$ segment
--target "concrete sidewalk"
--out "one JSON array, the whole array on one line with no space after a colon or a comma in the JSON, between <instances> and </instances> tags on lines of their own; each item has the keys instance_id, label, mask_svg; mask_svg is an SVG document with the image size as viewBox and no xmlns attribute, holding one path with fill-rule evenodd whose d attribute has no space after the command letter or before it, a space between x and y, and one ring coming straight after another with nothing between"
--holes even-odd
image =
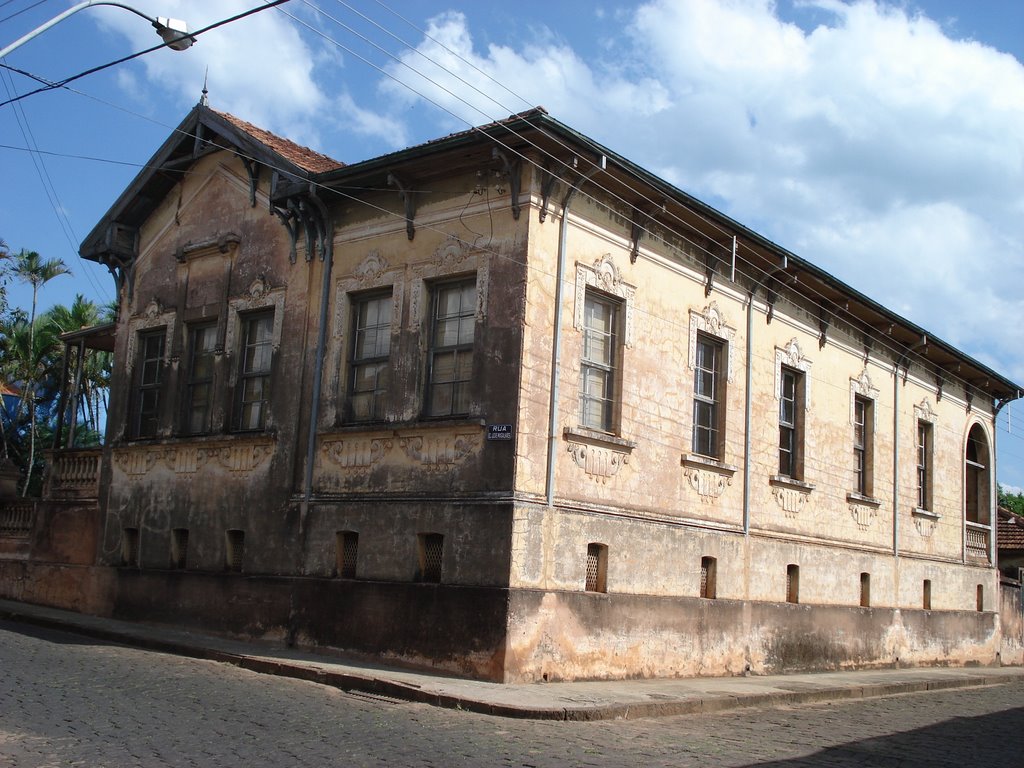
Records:
<instances>
[{"instance_id":1,"label":"concrete sidewalk","mask_svg":"<svg viewBox=\"0 0 1024 768\"><path fill-rule=\"evenodd\" d=\"M648 717L713 712L744 707L773 706L995 684L1024 680L1024 668L918 668L764 676L613 681L504 685L411 671L255 643L240 642L169 628L120 621L11 601L0 601L0 618L62 630L145 649L229 663L253 671L311 681L375 697L405 700L499 716L551 720L593 720Z\"/></svg>"}]
</instances>

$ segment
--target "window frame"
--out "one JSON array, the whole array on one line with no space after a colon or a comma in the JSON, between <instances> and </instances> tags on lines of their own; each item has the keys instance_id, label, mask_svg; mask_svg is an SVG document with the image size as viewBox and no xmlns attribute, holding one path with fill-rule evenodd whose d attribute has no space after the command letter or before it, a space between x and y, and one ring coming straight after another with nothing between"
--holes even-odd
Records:
<instances>
[{"instance_id":1,"label":"window frame","mask_svg":"<svg viewBox=\"0 0 1024 768\"><path fill-rule=\"evenodd\" d=\"M351 338L347 358L348 365L345 410L347 420L351 422L369 422L382 421L386 419L387 396L390 383L390 367L391 341L393 332L394 294L392 290L376 291L349 296ZM375 333L377 339L385 338L387 347L381 354L378 343L374 345L376 354L360 354L360 342L370 330ZM358 389L361 371L378 366L373 389ZM364 323L361 310L386 299L388 304L379 306L376 324ZM364 416L357 414L356 403L368 394L370 403L368 415Z\"/></svg>"},{"instance_id":2,"label":"window frame","mask_svg":"<svg viewBox=\"0 0 1024 768\"><path fill-rule=\"evenodd\" d=\"M779 477L802 481L804 473L803 458L805 394L805 372L787 365L782 365L780 371L780 385L778 418L779 428ZM791 416L786 413L787 403L792 411ZM792 380L792 388L788 387L787 380ZM793 394L786 394L790 388Z\"/></svg>"},{"instance_id":3,"label":"window frame","mask_svg":"<svg viewBox=\"0 0 1024 768\"><path fill-rule=\"evenodd\" d=\"M583 335L580 359L579 400L578 424L583 428L614 435L618 433L620 380L623 354L622 321L623 303L621 299L588 288L585 292L582 329ZM593 325L591 309L598 305L608 311L607 331ZM602 338L607 354L602 360L593 356L592 351L601 345L595 343L598 338ZM589 386L595 374L600 383L602 392L596 395ZM598 408L598 418L591 418L593 404Z\"/></svg>"},{"instance_id":4,"label":"window frame","mask_svg":"<svg viewBox=\"0 0 1024 768\"><path fill-rule=\"evenodd\" d=\"M695 455L720 461L724 458L725 415L726 411L724 407L726 386L724 365L728 354L727 342L704 333L697 333L693 367L694 371L691 448ZM706 350L713 350L712 367L706 367ZM700 440L702 434L707 434L707 439ZM710 387L705 386L710 378ZM705 419L700 418L703 412Z\"/></svg>"},{"instance_id":5,"label":"window frame","mask_svg":"<svg viewBox=\"0 0 1024 768\"><path fill-rule=\"evenodd\" d=\"M854 396L853 413L854 492L863 498L871 498L873 494L874 422L874 399L858 394Z\"/></svg>"},{"instance_id":6,"label":"window frame","mask_svg":"<svg viewBox=\"0 0 1024 768\"><path fill-rule=\"evenodd\" d=\"M166 352L166 327L141 329L137 333L137 339L131 419L131 434L133 439L149 439L158 437L160 429L160 413L164 382L163 378L164 359ZM151 356L149 343L156 340L159 345L156 356ZM154 379L147 382L147 372L151 366L154 373ZM144 418L150 425L144 431L143 426ZM152 404L148 407L144 404L151 396Z\"/></svg>"},{"instance_id":7,"label":"window frame","mask_svg":"<svg viewBox=\"0 0 1024 768\"><path fill-rule=\"evenodd\" d=\"M184 432L189 435L197 435L208 434L213 431L212 419L216 394L216 364L218 333L218 323L215 321L198 323L188 325L188 379L186 383L186 394L184 408ZM212 346L201 351L209 360L209 375L196 377L197 361L197 354L199 347L197 336L199 332L206 333L211 332ZM196 393L199 388L204 388L207 394L200 428L196 428L194 417L196 409Z\"/></svg>"},{"instance_id":8,"label":"window frame","mask_svg":"<svg viewBox=\"0 0 1024 768\"><path fill-rule=\"evenodd\" d=\"M236 432L254 432L266 430L269 420L269 416L273 367L275 353L274 336L275 312L272 306L237 315L240 327L235 400L235 417L234 424ZM264 349L268 349L265 366L258 369L246 370L250 359ZM259 398L247 399L246 394L247 383L257 380L261 381ZM250 426L246 416L247 408L256 403L260 404L256 426ZM260 322L266 322L266 336L253 342L249 339L253 330Z\"/></svg>"},{"instance_id":9,"label":"window frame","mask_svg":"<svg viewBox=\"0 0 1024 768\"><path fill-rule=\"evenodd\" d=\"M916 436L915 440L916 460L916 469L915 480L917 509L931 513L933 504L933 487L934 483L933 472L934 436L934 424L919 418L916 423Z\"/></svg>"},{"instance_id":10,"label":"window frame","mask_svg":"<svg viewBox=\"0 0 1024 768\"><path fill-rule=\"evenodd\" d=\"M431 284L430 292L431 308L429 319L426 380L423 411L426 418L449 418L469 415L472 407L471 396L474 377L477 312L479 297L477 276L473 275ZM457 290L461 292L458 311L453 314L441 315L441 298L448 290ZM443 344L438 343L442 325L453 321L458 324L455 343ZM448 355L453 356L452 377L446 380L438 380L439 370L438 359ZM444 388L449 390L448 407L439 407L436 397ZM463 322L468 322L471 332L468 340L462 339ZM473 296L471 301L465 301L467 295ZM458 379L461 370L463 377Z\"/></svg>"}]
</instances>

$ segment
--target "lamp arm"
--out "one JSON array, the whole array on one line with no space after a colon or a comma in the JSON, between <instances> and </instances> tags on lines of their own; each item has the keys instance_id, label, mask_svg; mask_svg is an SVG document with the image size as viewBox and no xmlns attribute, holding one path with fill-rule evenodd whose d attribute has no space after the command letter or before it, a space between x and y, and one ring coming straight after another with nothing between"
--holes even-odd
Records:
<instances>
[{"instance_id":1,"label":"lamp arm","mask_svg":"<svg viewBox=\"0 0 1024 768\"><path fill-rule=\"evenodd\" d=\"M70 16L89 7L102 5L119 7L129 11L147 20L159 29L159 24L155 19L128 5L122 3L105 0L85 0L56 16L4 48L0 52L0 59L47 30Z\"/></svg>"}]
</instances>

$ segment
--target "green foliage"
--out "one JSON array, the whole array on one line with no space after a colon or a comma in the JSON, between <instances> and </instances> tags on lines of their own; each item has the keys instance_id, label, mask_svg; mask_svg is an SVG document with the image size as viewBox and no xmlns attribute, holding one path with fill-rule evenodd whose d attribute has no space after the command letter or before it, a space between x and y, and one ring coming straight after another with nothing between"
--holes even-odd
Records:
<instances>
[{"instance_id":1,"label":"green foliage","mask_svg":"<svg viewBox=\"0 0 1024 768\"><path fill-rule=\"evenodd\" d=\"M999 506L1006 509L1012 513L1019 516L1024 517L1024 494L1020 493L1009 493L1003 486L999 486Z\"/></svg>"}]
</instances>

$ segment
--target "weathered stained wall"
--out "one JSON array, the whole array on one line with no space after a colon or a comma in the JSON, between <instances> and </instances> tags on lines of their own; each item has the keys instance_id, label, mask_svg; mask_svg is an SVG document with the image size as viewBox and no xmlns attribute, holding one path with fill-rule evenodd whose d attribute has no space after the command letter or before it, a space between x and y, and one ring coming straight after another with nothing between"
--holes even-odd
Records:
<instances>
[{"instance_id":1,"label":"weathered stained wall","mask_svg":"<svg viewBox=\"0 0 1024 768\"><path fill-rule=\"evenodd\" d=\"M991 613L797 605L778 603L637 595L512 590L505 681L514 682L714 675L761 674L927 664L956 665L997 663L1000 637L997 614Z\"/></svg>"}]
</instances>

